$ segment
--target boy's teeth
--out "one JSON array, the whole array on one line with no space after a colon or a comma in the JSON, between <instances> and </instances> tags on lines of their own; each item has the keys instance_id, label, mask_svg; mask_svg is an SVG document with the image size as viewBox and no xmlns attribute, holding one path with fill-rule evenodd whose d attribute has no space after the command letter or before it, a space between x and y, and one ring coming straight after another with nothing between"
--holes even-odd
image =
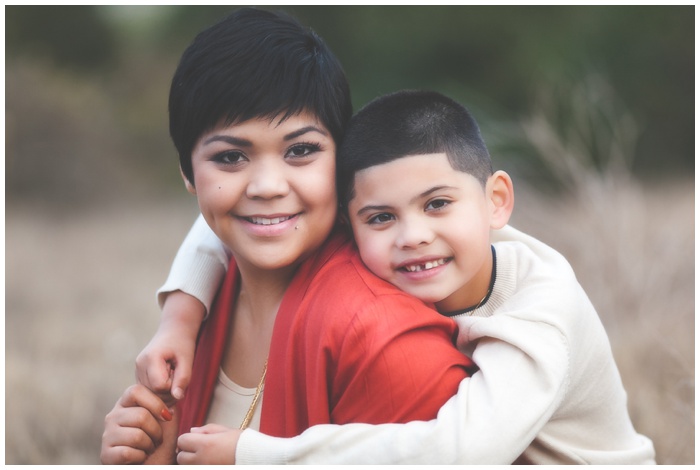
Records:
<instances>
[{"instance_id":1,"label":"boy's teeth","mask_svg":"<svg viewBox=\"0 0 700 470\"><path fill-rule=\"evenodd\" d=\"M260 225L269 225L278 224L291 218L291 216L287 216L285 217L269 218L255 217L251 217L250 219L252 223Z\"/></svg>"},{"instance_id":2,"label":"boy's teeth","mask_svg":"<svg viewBox=\"0 0 700 470\"><path fill-rule=\"evenodd\" d=\"M445 264L446 260L445 259L441 259L421 264L413 265L409 265L404 268L410 272L415 272L432 269L438 266Z\"/></svg>"}]
</instances>

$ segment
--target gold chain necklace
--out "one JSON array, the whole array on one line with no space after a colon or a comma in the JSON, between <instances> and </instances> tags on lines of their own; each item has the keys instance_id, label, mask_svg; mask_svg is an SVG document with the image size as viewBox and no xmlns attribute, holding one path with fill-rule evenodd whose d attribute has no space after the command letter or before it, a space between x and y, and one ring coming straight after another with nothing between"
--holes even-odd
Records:
<instances>
[{"instance_id":1,"label":"gold chain necklace","mask_svg":"<svg viewBox=\"0 0 700 470\"><path fill-rule=\"evenodd\" d=\"M471 309L472 310L468 312L469 317L470 316L477 311L476 310L482 306L485 302L485 301L490 294L492 292L491 291L490 287L486 294L476 305L476 306Z\"/></svg>"},{"instance_id":2,"label":"gold chain necklace","mask_svg":"<svg viewBox=\"0 0 700 470\"><path fill-rule=\"evenodd\" d=\"M264 365L262 376L258 384L251 404L248 410L240 427L241 431L247 428L251 421L255 410L256 405L261 394L263 389L266 374L267 366L267 359Z\"/></svg>"}]
</instances>

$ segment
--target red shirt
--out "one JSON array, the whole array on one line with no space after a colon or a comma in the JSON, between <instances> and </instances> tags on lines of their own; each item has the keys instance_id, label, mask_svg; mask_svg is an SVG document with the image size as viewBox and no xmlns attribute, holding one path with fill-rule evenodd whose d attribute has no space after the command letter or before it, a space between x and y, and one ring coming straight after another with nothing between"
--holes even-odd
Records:
<instances>
[{"instance_id":1,"label":"red shirt","mask_svg":"<svg viewBox=\"0 0 700 470\"><path fill-rule=\"evenodd\" d=\"M353 243L342 234L335 234L311 257L302 263L283 299L276 318L269 357L261 419L261 432L274 436L287 437L297 435L314 424L361 422L369 423L402 422L434 419L441 405L456 393L459 383L474 365L467 357L457 351L453 344L456 328L454 322L370 273L363 264ZM193 376L181 409L180 432L188 432L191 427L203 425L211 400L227 336L230 315L237 290L237 274L233 260L212 312L202 328L193 366Z\"/></svg>"}]
</instances>

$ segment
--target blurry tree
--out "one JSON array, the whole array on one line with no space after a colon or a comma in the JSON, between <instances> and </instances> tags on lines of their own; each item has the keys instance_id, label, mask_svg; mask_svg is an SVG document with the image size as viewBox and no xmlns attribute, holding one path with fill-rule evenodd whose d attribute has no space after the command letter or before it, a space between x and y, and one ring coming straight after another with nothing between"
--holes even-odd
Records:
<instances>
[{"instance_id":1,"label":"blurry tree","mask_svg":"<svg viewBox=\"0 0 700 470\"><path fill-rule=\"evenodd\" d=\"M449 94L475 108L480 119L511 120L529 112L546 86L574 87L592 73L604 76L642 128L635 160L636 170L649 173L686 171L694 165L694 102L690 97L694 96L694 14L691 6L384 6L380 7L298 7L293 11L325 37L339 55L349 75L357 105L378 95L401 88L433 88Z\"/></svg>"},{"instance_id":2,"label":"blurry tree","mask_svg":"<svg viewBox=\"0 0 700 470\"><path fill-rule=\"evenodd\" d=\"M97 68L113 66L117 46L113 31L110 26L100 14L97 6L15 6L5 6L5 30L6 56L11 59L21 55L52 59L55 66L77 68L84 72Z\"/></svg>"},{"instance_id":3,"label":"blurry tree","mask_svg":"<svg viewBox=\"0 0 700 470\"><path fill-rule=\"evenodd\" d=\"M476 114L495 158L526 157L534 150L514 140L501 139L503 128L514 127L541 105L541 97L554 92L561 101L574 96L574 90L594 75L604 87L605 96L613 96L634 122L638 131L635 145L631 146L633 166L638 175L687 174L694 166L694 13L693 6L453 6L266 6L261 8L287 11L319 33L341 59L350 80L356 110L377 95L405 88L436 89L464 103ZM66 93L78 96L80 89L102 90L101 106L70 108L66 99L61 99L75 124L85 129L99 122L112 122L93 132L92 140L117 131L122 149L117 156L102 147L103 154L89 158L110 158L138 168L138 172L161 175L164 161L173 167L175 160L167 133L167 97L169 79L184 48L199 31L238 7L230 6L10 6L6 7L6 45L8 140L8 159L15 162L15 170L34 161L27 154L34 144L21 141L33 114L56 99L34 102L38 109L18 109L33 96L58 92L67 85ZM14 75L27 62L42 64L34 69L46 77L28 80ZM67 142L59 143L67 158L78 155L93 144L71 149ZM9 185L10 190L30 184L29 179ZM75 190L80 175L76 175L68 189ZM34 83L44 89L39 93L28 86ZM62 109L55 106L49 111L60 116ZM27 99L12 99L13 95L25 93ZM562 113L573 107L562 102ZM175 169L168 176L178 178ZM24 173L31 176L34 166Z\"/></svg>"}]
</instances>

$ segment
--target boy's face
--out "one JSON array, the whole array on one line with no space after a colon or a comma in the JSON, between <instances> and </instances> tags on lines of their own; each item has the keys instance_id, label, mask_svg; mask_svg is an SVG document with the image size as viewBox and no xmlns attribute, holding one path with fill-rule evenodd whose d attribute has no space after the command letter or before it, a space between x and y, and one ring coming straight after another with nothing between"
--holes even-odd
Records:
<instances>
[{"instance_id":1,"label":"boy's face","mask_svg":"<svg viewBox=\"0 0 700 470\"><path fill-rule=\"evenodd\" d=\"M330 232L336 218L335 163L335 144L329 132L312 114L302 113L280 122L276 119L253 119L207 132L200 138L192 153L194 187L185 180L189 191L197 195L200 210L213 231L232 251L240 267L253 266L259 269L272 270L292 266L319 247Z\"/></svg>"},{"instance_id":2,"label":"boy's face","mask_svg":"<svg viewBox=\"0 0 700 470\"><path fill-rule=\"evenodd\" d=\"M349 202L349 214L355 238L364 263L378 276L427 303L435 303L440 312L448 312L476 305L487 292L491 277L492 259L490 248L490 232L492 221L493 205L478 180L471 175L452 168L445 154L431 154L405 157L360 171L355 176L355 197Z\"/></svg>"}]
</instances>

